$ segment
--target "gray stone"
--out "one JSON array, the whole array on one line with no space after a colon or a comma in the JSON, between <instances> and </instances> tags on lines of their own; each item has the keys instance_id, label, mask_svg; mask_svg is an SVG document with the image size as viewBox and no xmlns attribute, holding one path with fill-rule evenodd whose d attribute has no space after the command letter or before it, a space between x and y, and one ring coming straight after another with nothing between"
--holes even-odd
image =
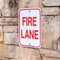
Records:
<instances>
[{"instance_id":1,"label":"gray stone","mask_svg":"<svg viewBox=\"0 0 60 60\"><path fill-rule=\"evenodd\" d=\"M3 29L4 32L18 32L17 29L18 31L18 27L16 26L4 26Z\"/></svg>"},{"instance_id":2,"label":"gray stone","mask_svg":"<svg viewBox=\"0 0 60 60\"><path fill-rule=\"evenodd\" d=\"M57 51L46 49L40 49L40 54L41 54L47 57L51 57L60 58L60 53Z\"/></svg>"},{"instance_id":3,"label":"gray stone","mask_svg":"<svg viewBox=\"0 0 60 60\"><path fill-rule=\"evenodd\" d=\"M41 0L23 0L19 1L22 2L18 5L20 9L21 8L25 7L25 8L29 7L34 8L35 7L39 7L41 5L39 5ZM35 1L35 2L34 3L34 1Z\"/></svg>"},{"instance_id":4,"label":"gray stone","mask_svg":"<svg viewBox=\"0 0 60 60\"><path fill-rule=\"evenodd\" d=\"M18 7L16 2L14 1L16 0L4 0L5 3L4 8L2 11L2 15L5 17L6 16L7 17L12 16L17 17L18 13Z\"/></svg>"},{"instance_id":5,"label":"gray stone","mask_svg":"<svg viewBox=\"0 0 60 60\"><path fill-rule=\"evenodd\" d=\"M42 0L43 5L46 6L60 6L60 0Z\"/></svg>"},{"instance_id":6,"label":"gray stone","mask_svg":"<svg viewBox=\"0 0 60 60\"><path fill-rule=\"evenodd\" d=\"M42 7L42 15L59 15L59 7Z\"/></svg>"},{"instance_id":7,"label":"gray stone","mask_svg":"<svg viewBox=\"0 0 60 60\"><path fill-rule=\"evenodd\" d=\"M15 47L10 45L8 45L0 44L0 48L1 46L0 51L0 57L13 59L15 55L14 56L15 51Z\"/></svg>"},{"instance_id":8,"label":"gray stone","mask_svg":"<svg viewBox=\"0 0 60 60\"><path fill-rule=\"evenodd\" d=\"M16 18L0 18L0 25L18 25L18 19Z\"/></svg>"},{"instance_id":9,"label":"gray stone","mask_svg":"<svg viewBox=\"0 0 60 60\"><path fill-rule=\"evenodd\" d=\"M42 47L45 48L52 48L52 41L54 41L58 39L59 37L59 17L57 16L42 16Z\"/></svg>"},{"instance_id":10,"label":"gray stone","mask_svg":"<svg viewBox=\"0 0 60 60\"><path fill-rule=\"evenodd\" d=\"M11 44L18 45L18 34L16 33L4 33L4 43L7 44Z\"/></svg>"}]
</instances>

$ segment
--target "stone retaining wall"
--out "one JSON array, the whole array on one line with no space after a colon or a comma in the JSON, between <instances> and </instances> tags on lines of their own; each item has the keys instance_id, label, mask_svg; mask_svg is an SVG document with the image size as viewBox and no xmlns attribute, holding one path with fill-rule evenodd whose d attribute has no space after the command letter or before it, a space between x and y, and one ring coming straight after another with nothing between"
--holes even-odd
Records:
<instances>
[{"instance_id":1,"label":"stone retaining wall","mask_svg":"<svg viewBox=\"0 0 60 60\"><path fill-rule=\"evenodd\" d=\"M39 0L0 0L0 60L60 60L60 0L41 0L43 1ZM31 8L38 7L42 9L42 38L43 36L42 41L42 45L41 49L34 49L19 47L18 42L18 9L21 8L29 8L29 7Z\"/></svg>"}]
</instances>

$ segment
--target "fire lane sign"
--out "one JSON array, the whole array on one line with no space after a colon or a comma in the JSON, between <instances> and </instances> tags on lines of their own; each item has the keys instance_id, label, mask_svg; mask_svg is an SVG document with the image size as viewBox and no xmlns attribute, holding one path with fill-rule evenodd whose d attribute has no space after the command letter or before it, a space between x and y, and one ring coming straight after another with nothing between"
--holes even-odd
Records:
<instances>
[{"instance_id":1,"label":"fire lane sign","mask_svg":"<svg viewBox=\"0 0 60 60\"><path fill-rule=\"evenodd\" d=\"M20 46L34 48L40 48L41 46L41 38L42 40L41 28L42 24L41 19L41 9L39 8L21 8L20 10L19 8L18 15L18 42Z\"/></svg>"}]
</instances>

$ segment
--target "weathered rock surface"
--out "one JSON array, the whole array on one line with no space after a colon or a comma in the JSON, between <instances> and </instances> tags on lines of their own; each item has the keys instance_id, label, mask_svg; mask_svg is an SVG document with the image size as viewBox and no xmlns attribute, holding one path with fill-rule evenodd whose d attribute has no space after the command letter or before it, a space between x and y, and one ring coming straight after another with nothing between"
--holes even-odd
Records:
<instances>
[{"instance_id":1,"label":"weathered rock surface","mask_svg":"<svg viewBox=\"0 0 60 60\"><path fill-rule=\"evenodd\" d=\"M42 19L42 26L43 24L42 29L42 39L43 43L42 41L42 47L47 48L52 48L52 41L57 40L59 37L59 17L57 16L43 16Z\"/></svg>"},{"instance_id":2,"label":"weathered rock surface","mask_svg":"<svg viewBox=\"0 0 60 60\"><path fill-rule=\"evenodd\" d=\"M46 6L60 6L60 0L42 0L43 5Z\"/></svg>"}]
</instances>

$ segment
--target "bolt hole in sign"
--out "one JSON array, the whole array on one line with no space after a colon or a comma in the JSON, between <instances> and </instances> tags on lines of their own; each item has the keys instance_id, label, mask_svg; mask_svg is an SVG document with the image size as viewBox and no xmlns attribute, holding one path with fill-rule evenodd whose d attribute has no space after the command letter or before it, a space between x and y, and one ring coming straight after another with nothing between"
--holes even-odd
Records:
<instances>
[{"instance_id":1,"label":"bolt hole in sign","mask_svg":"<svg viewBox=\"0 0 60 60\"><path fill-rule=\"evenodd\" d=\"M20 10L19 8L18 15L18 41L20 46L34 48L40 48L41 46L41 38L42 40L41 31L41 9L39 8L21 8Z\"/></svg>"}]
</instances>

